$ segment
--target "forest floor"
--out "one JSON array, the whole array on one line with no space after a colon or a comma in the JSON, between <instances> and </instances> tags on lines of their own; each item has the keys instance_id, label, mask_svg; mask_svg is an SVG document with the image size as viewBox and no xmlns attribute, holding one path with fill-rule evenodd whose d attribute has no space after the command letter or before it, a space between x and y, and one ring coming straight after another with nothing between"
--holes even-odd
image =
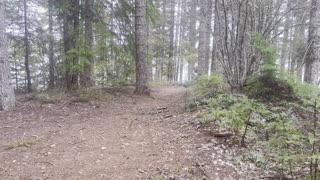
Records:
<instances>
[{"instance_id":1,"label":"forest floor","mask_svg":"<svg viewBox=\"0 0 320 180\"><path fill-rule=\"evenodd\" d=\"M25 96L18 96L18 104L15 109L7 112L0 112L0 180L19 179L25 180L34 179L110 179L129 180L142 179L146 180L177 179L210 179L214 180L225 179L252 179L247 176L254 176L251 171L238 170L232 163L232 156L228 157L231 151L221 140L215 138L197 122L197 115L185 111L186 88L174 86L166 86L153 89L151 97L142 97L134 95L132 87L107 90L117 98L106 101L72 102L67 100L57 103L50 104L32 100L24 100Z\"/></svg>"}]
</instances>

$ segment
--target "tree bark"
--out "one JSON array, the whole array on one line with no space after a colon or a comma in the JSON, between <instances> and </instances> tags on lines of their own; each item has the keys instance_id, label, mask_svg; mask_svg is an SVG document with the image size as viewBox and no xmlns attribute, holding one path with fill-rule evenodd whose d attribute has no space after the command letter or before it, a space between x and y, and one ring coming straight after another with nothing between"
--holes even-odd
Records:
<instances>
[{"instance_id":1,"label":"tree bark","mask_svg":"<svg viewBox=\"0 0 320 180\"><path fill-rule=\"evenodd\" d=\"M211 65L211 74L217 73L218 69L218 53L218 49L219 43L218 45L219 33L219 25L218 27L219 20L218 15L219 17L218 8L218 0L215 0L214 9L214 21L213 38L213 46L212 50Z\"/></svg>"},{"instance_id":2,"label":"tree bark","mask_svg":"<svg viewBox=\"0 0 320 180\"><path fill-rule=\"evenodd\" d=\"M204 2L200 3L200 19L201 17L199 28L199 37L198 58L198 68L197 72L199 76L208 74L208 70L210 49L211 26L212 6L212 0L205 0Z\"/></svg>"},{"instance_id":3,"label":"tree bark","mask_svg":"<svg viewBox=\"0 0 320 180\"><path fill-rule=\"evenodd\" d=\"M281 56L280 58L281 64L280 64L282 69L285 70L286 66L287 66L290 59L289 58L289 47L288 49L289 43L289 37L290 31L289 27L291 23L292 25L290 9L292 8L291 6L292 0L288 0L286 10L285 20L284 29L284 34L282 42Z\"/></svg>"},{"instance_id":4,"label":"tree bark","mask_svg":"<svg viewBox=\"0 0 320 180\"><path fill-rule=\"evenodd\" d=\"M64 46L65 64L65 85L69 91L72 87L72 73L71 71L72 67L72 63L71 59L68 54L71 49L71 43L72 45L71 38L71 32L70 25L72 24L72 20L67 10L64 10L63 15L63 42ZM68 6L71 4L67 2L63 5Z\"/></svg>"},{"instance_id":5,"label":"tree bark","mask_svg":"<svg viewBox=\"0 0 320 180\"><path fill-rule=\"evenodd\" d=\"M189 53L194 54L192 53L196 53L196 46L197 38L196 40L197 34L196 29L197 19L195 18L197 15L197 1L193 0L190 0L191 10L190 8L189 23L190 21L189 28L189 47L190 45ZM193 58L189 58L191 59L188 59L188 80L190 81L193 79L194 75L195 60Z\"/></svg>"},{"instance_id":6,"label":"tree bark","mask_svg":"<svg viewBox=\"0 0 320 180\"><path fill-rule=\"evenodd\" d=\"M48 0L48 4L49 26L49 61L49 80L48 89L52 89L55 88L55 75L54 71L55 67L54 56L54 47L53 30L53 0Z\"/></svg>"},{"instance_id":7,"label":"tree bark","mask_svg":"<svg viewBox=\"0 0 320 180\"><path fill-rule=\"evenodd\" d=\"M178 82L179 69L180 61L180 43L181 39L180 39L181 21L182 20L181 13L181 1L179 0L175 0L175 1L177 4L177 10L176 23L174 23L175 27L175 33L174 50L174 57L173 55L174 62L172 66L173 72L173 80L174 82Z\"/></svg>"},{"instance_id":8,"label":"tree bark","mask_svg":"<svg viewBox=\"0 0 320 180\"><path fill-rule=\"evenodd\" d=\"M78 88L79 72L78 68L73 68L79 66L79 47L77 46L80 34L79 32L80 30L80 0L72 0L72 9L71 7L72 13L73 24L72 43L72 49L75 50L76 54L73 55L72 63L73 65L72 72L71 76L72 74L71 84L73 89L77 89Z\"/></svg>"},{"instance_id":9,"label":"tree bark","mask_svg":"<svg viewBox=\"0 0 320 180\"><path fill-rule=\"evenodd\" d=\"M173 60L174 62L174 36L175 18L175 2L176 1L172 0L171 1L170 5L171 3L170 20L170 27L169 40L170 38L169 47L169 56L167 68L168 68L168 81L171 82L173 81L174 77Z\"/></svg>"},{"instance_id":10,"label":"tree bark","mask_svg":"<svg viewBox=\"0 0 320 180\"><path fill-rule=\"evenodd\" d=\"M93 39L93 23L92 25L93 19L93 10L94 0L85 0L84 16L85 24L85 48L87 61L85 62L84 63L84 68L81 77L80 81L80 85L84 87L89 87L93 85L92 75L93 57L92 53Z\"/></svg>"},{"instance_id":11,"label":"tree bark","mask_svg":"<svg viewBox=\"0 0 320 180\"><path fill-rule=\"evenodd\" d=\"M28 9L26 0L23 1L24 11L24 36L25 54L25 67L26 73L27 87L27 91L30 92L32 91L31 77L30 72L30 61L29 63L30 51L29 35L28 22Z\"/></svg>"},{"instance_id":12,"label":"tree bark","mask_svg":"<svg viewBox=\"0 0 320 180\"><path fill-rule=\"evenodd\" d=\"M307 26L303 25L307 20L309 18L306 15L305 9L302 9L295 12L294 15L296 23L301 25L295 27L294 33L293 46L292 56L293 56L291 64L291 71L292 73L296 73L300 80L302 80L303 74L303 70L304 58L307 47L306 43L307 39L305 31ZM300 7L305 6L308 2L308 0L300 0Z\"/></svg>"},{"instance_id":13,"label":"tree bark","mask_svg":"<svg viewBox=\"0 0 320 180\"><path fill-rule=\"evenodd\" d=\"M68 90L77 89L78 87L79 67L78 69L79 63L79 47L76 46L78 42L79 34L80 22L79 18L80 14L80 9L79 11L80 5L80 1L78 0L69 0L64 2L64 7L66 7L63 11L63 40L64 44L65 62L65 80L66 86Z\"/></svg>"},{"instance_id":14,"label":"tree bark","mask_svg":"<svg viewBox=\"0 0 320 180\"><path fill-rule=\"evenodd\" d=\"M146 1L144 0L135 0L135 31L136 53L136 88L135 93L141 95L150 95L150 91L148 83L148 70L146 60L146 42L147 35L146 12Z\"/></svg>"},{"instance_id":15,"label":"tree bark","mask_svg":"<svg viewBox=\"0 0 320 180\"><path fill-rule=\"evenodd\" d=\"M308 83L315 83L314 75L316 73L314 72L316 68L314 67L316 63L319 59L317 52L319 49L319 40L318 29L319 29L317 21L318 21L318 4L319 6L318 0L312 0L311 3L311 7L309 23L309 27L308 44L309 47L306 55L305 70L304 77L304 81Z\"/></svg>"},{"instance_id":16,"label":"tree bark","mask_svg":"<svg viewBox=\"0 0 320 180\"><path fill-rule=\"evenodd\" d=\"M7 110L15 105L15 98L14 91L12 86L10 70L10 65L8 60L7 47L6 31L4 10L5 10L4 0L0 0L0 111L5 110Z\"/></svg>"}]
</instances>

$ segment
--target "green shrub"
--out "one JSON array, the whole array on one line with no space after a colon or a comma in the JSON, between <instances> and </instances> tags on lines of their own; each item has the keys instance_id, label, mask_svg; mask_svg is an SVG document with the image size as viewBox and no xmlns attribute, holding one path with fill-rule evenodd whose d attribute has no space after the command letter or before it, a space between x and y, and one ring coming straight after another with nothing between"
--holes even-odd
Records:
<instances>
[{"instance_id":1,"label":"green shrub","mask_svg":"<svg viewBox=\"0 0 320 180\"><path fill-rule=\"evenodd\" d=\"M50 91L42 92L38 94L36 94L34 99L37 101L38 101L45 104L53 104L58 103L65 99L66 97L65 93L63 91L55 90L54 91Z\"/></svg>"},{"instance_id":2,"label":"green shrub","mask_svg":"<svg viewBox=\"0 0 320 180\"><path fill-rule=\"evenodd\" d=\"M191 88L191 92L190 99L187 99L188 103L188 107L192 110L208 105L208 100L211 98L224 93L229 92L229 88L228 84L224 82L222 75L216 74L209 76L206 75L198 77L192 84L190 90Z\"/></svg>"},{"instance_id":3,"label":"green shrub","mask_svg":"<svg viewBox=\"0 0 320 180\"><path fill-rule=\"evenodd\" d=\"M246 83L244 90L250 97L262 100L271 101L276 101L285 99L288 100L295 99L293 87L286 79L282 77L283 73L281 71L279 67L276 63L276 52L272 45L265 40L261 36L257 35L253 38L255 43L254 46L257 52L263 58L263 63L260 68L260 73L256 75L250 77Z\"/></svg>"},{"instance_id":4,"label":"green shrub","mask_svg":"<svg viewBox=\"0 0 320 180\"><path fill-rule=\"evenodd\" d=\"M281 76L282 79L288 82L292 88L295 95L295 97L297 97L300 102L302 102L304 103L299 105L301 106L305 106L306 107L314 104L314 102L316 99L319 103L320 97L320 88L312 84L306 83L301 82L301 80L295 76L287 73L282 73Z\"/></svg>"},{"instance_id":5,"label":"green shrub","mask_svg":"<svg viewBox=\"0 0 320 180\"><path fill-rule=\"evenodd\" d=\"M227 83L225 83L222 75L218 74L215 74L210 76L205 75L198 77L195 81L192 86L193 91L198 95L203 95L212 94L210 95L225 93L229 90Z\"/></svg>"},{"instance_id":6,"label":"green shrub","mask_svg":"<svg viewBox=\"0 0 320 180\"><path fill-rule=\"evenodd\" d=\"M77 97L73 100L75 101L80 102L99 101L106 101L111 100L114 96L107 92L102 89L92 88L89 88L85 89L79 89L74 95Z\"/></svg>"},{"instance_id":7,"label":"green shrub","mask_svg":"<svg viewBox=\"0 0 320 180\"><path fill-rule=\"evenodd\" d=\"M204 122L214 122L220 129L230 131L237 135L242 135L248 125L255 126L263 126L264 122L263 121L264 118L271 113L264 104L260 103L253 99L251 99L244 95L236 94L231 95L225 94L221 94L215 98L211 98L208 102L209 113L207 115ZM253 114L259 115L254 117Z\"/></svg>"},{"instance_id":8,"label":"green shrub","mask_svg":"<svg viewBox=\"0 0 320 180\"><path fill-rule=\"evenodd\" d=\"M318 169L320 162L320 136L319 119L320 89L314 85L303 83L296 77L292 75L281 71L275 62L275 51L270 44L257 35L254 40L254 45L257 52L263 60L259 73L249 78L242 90L245 94L231 94L226 90L222 78L217 77L213 78L201 77L194 84L194 91L198 94L202 95L200 99L196 99L197 106L204 106L206 115L203 116L204 122L211 123L219 130L231 132L235 135L234 139L241 137L241 144L243 144L245 138L250 139L251 151L247 158L255 162L262 168L264 167L266 171L270 171L274 170L278 173L275 179L285 179L289 177L292 179L300 179L305 178L309 175L309 179L315 180L318 179L320 171ZM310 168L306 173L306 166Z\"/></svg>"}]
</instances>

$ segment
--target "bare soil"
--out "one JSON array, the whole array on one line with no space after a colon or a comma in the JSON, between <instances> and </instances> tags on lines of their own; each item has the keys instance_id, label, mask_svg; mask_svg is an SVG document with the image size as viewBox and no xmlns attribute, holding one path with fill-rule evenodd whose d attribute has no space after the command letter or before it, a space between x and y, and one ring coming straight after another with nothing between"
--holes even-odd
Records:
<instances>
[{"instance_id":1,"label":"bare soil","mask_svg":"<svg viewBox=\"0 0 320 180\"><path fill-rule=\"evenodd\" d=\"M195 115L185 111L185 103L186 89L182 87L169 86L157 88L152 91L151 97L142 97L133 95L133 88L127 87L123 91L115 90L119 97L110 101L92 101L84 103L77 102L46 104L33 100L19 103L15 109L7 112L0 112L0 180L19 179L23 180L40 179L81 179L85 180L92 179L111 179L128 180L143 179L147 180L166 179L244 179L225 157L226 149L222 150L215 145L220 142L200 129Z\"/></svg>"}]
</instances>

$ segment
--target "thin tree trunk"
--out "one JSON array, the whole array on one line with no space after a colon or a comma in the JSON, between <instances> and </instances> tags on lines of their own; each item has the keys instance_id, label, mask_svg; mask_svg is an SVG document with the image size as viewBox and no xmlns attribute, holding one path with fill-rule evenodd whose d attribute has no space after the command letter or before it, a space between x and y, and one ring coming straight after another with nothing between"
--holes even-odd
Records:
<instances>
[{"instance_id":1,"label":"thin tree trunk","mask_svg":"<svg viewBox=\"0 0 320 180\"><path fill-rule=\"evenodd\" d=\"M217 73L218 69L218 58L218 43L219 29L218 22L219 24L218 13L218 0L215 0L214 11L214 21L213 38L213 46L212 50L211 65L211 74Z\"/></svg>"},{"instance_id":2,"label":"thin tree trunk","mask_svg":"<svg viewBox=\"0 0 320 180\"><path fill-rule=\"evenodd\" d=\"M166 44L167 33L166 29L167 19L167 13L166 9L167 5L167 0L164 0L163 3L162 10L163 10L162 14L163 12L163 17L164 21L162 26L161 28L161 32L163 37L162 38L162 43L165 44ZM159 59L160 63L159 74L159 78L162 82L163 78L162 78L164 71L164 61L166 58L166 48L164 47L162 47L162 56L160 60Z\"/></svg>"},{"instance_id":3,"label":"thin tree trunk","mask_svg":"<svg viewBox=\"0 0 320 180\"><path fill-rule=\"evenodd\" d=\"M179 74L179 67L181 59L180 57L180 53L181 47L180 48L181 37L180 39L182 17L181 14L181 0L176 0L178 1L177 4L178 5L177 10L177 14L175 26L175 35L174 50L174 63L172 68L174 73L173 77L175 82L178 82Z\"/></svg>"},{"instance_id":4,"label":"thin tree trunk","mask_svg":"<svg viewBox=\"0 0 320 180\"><path fill-rule=\"evenodd\" d=\"M49 83L48 88L51 89L55 88L55 75L54 71L55 67L54 56L54 47L53 30L53 0L48 0L48 5L49 23L49 58Z\"/></svg>"},{"instance_id":5,"label":"thin tree trunk","mask_svg":"<svg viewBox=\"0 0 320 180\"><path fill-rule=\"evenodd\" d=\"M72 10L73 28L72 43L72 48L77 52L74 56L73 54L72 66L75 67L76 67L79 65L79 47L77 47L78 40L80 35L79 31L80 31L80 9L80 0L73 0L72 7L73 7ZM76 89L78 86L79 72L78 70L74 70L72 73L72 78L71 80L72 88Z\"/></svg>"},{"instance_id":6,"label":"thin tree trunk","mask_svg":"<svg viewBox=\"0 0 320 180\"><path fill-rule=\"evenodd\" d=\"M27 91L30 92L32 91L31 77L30 72L30 61L29 63L30 51L29 35L28 22L28 9L26 0L23 1L24 11L24 36L25 54L25 67L26 73L27 87Z\"/></svg>"},{"instance_id":7,"label":"thin tree trunk","mask_svg":"<svg viewBox=\"0 0 320 180\"><path fill-rule=\"evenodd\" d=\"M208 74L209 69L210 53L210 46L212 31L212 27L211 29L212 23L213 5L213 0L208 0L208 7L206 18L206 30L205 34L206 40L205 49L206 47L205 60L205 74Z\"/></svg>"},{"instance_id":8,"label":"thin tree trunk","mask_svg":"<svg viewBox=\"0 0 320 180\"><path fill-rule=\"evenodd\" d=\"M171 82L173 81L174 77L173 60L174 62L174 36L175 18L175 1L173 0L171 0L171 4L170 21L170 29L169 40L170 38L169 47L169 58L167 67L168 69L168 73L167 71L168 77L168 81Z\"/></svg>"}]
</instances>

